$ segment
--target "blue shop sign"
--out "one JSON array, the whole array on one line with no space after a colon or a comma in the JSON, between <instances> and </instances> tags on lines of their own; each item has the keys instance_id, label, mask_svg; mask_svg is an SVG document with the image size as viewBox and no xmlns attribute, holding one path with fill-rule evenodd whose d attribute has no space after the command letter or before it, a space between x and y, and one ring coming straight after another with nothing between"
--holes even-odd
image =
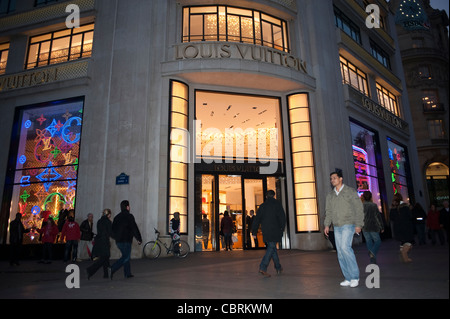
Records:
<instances>
[{"instance_id":1,"label":"blue shop sign","mask_svg":"<svg viewBox=\"0 0 450 319\"><path fill-rule=\"evenodd\" d=\"M125 185L129 184L129 176L124 173L121 173L120 175L116 177L116 185Z\"/></svg>"},{"instance_id":2,"label":"blue shop sign","mask_svg":"<svg viewBox=\"0 0 450 319\"><path fill-rule=\"evenodd\" d=\"M426 13L422 8L420 4L415 0L404 0L400 3L396 14L395 19L396 24L402 25L404 29L409 30L429 30L429 24Z\"/></svg>"}]
</instances>

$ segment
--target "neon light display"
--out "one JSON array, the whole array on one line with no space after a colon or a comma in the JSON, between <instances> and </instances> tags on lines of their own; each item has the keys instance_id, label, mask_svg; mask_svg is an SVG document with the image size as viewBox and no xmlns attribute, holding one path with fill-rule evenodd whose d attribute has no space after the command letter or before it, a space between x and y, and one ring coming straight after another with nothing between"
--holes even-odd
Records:
<instances>
[{"instance_id":1,"label":"neon light display","mask_svg":"<svg viewBox=\"0 0 450 319\"><path fill-rule=\"evenodd\" d=\"M354 145L352 145L353 150L353 154L355 166L355 172L356 176L357 186L358 195L361 196L364 191L370 191L372 188L370 179L368 175L369 171L369 167L367 164L368 159L366 151Z\"/></svg>"},{"instance_id":2,"label":"neon light display","mask_svg":"<svg viewBox=\"0 0 450 319\"><path fill-rule=\"evenodd\" d=\"M400 193L405 201L409 199L409 196L407 182L407 172L406 167L407 163L406 148L395 143L388 138L387 142L388 146L388 150L390 163L391 177L392 178L393 194Z\"/></svg>"},{"instance_id":3,"label":"neon light display","mask_svg":"<svg viewBox=\"0 0 450 319\"><path fill-rule=\"evenodd\" d=\"M58 221L59 213L62 209L74 209L77 181L77 173L82 121L83 100L79 98L48 103L34 107L27 107L20 110L20 121L21 125L17 134L17 157L14 177L11 213L10 219L14 218L16 213L20 212L23 216L22 221L26 228L35 227L40 228L44 219L48 215ZM39 238L35 232L29 232L24 239L24 243L39 243Z\"/></svg>"},{"instance_id":4,"label":"neon light display","mask_svg":"<svg viewBox=\"0 0 450 319\"><path fill-rule=\"evenodd\" d=\"M364 191L371 191L373 202L376 203L380 211L383 211L382 195L380 188L381 180L383 175L381 167L383 163L377 163L377 157L380 158L380 151L378 145L379 144L377 134L369 129L350 121L350 125L352 137L352 148L356 181L358 194L360 197Z\"/></svg>"}]
</instances>

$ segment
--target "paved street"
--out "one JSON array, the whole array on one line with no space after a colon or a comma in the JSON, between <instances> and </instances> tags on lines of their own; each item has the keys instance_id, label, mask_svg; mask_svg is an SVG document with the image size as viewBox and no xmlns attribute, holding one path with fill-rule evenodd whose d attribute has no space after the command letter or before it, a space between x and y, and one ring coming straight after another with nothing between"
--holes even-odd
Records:
<instances>
[{"instance_id":1,"label":"paved street","mask_svg":"<svg viewBox=\"0 0 450 319\"><path fill-rule=\"evenodd\" d=\"M277 276L271 264L269 271L273 276L267 279L256 273L264 251L244 251L191 253L185 260L172 257L155 260L138 259L132 261L131 265L134 278L124 279L121 269L116 273L113 280L103 279L102 269L88 281L85 270L91 261L80 262L80 288L67 289L65 282L70 274L65 272L66 265L58 259L49 265L39 264L34 260L22 261L20 266L10 266L8 262L2 261L0 265L0 299L34 298L55 299L81 298L94 299L179 299L179 301L189 299L249 300L270 299L420 299L449 299L449 261L448 246L430 245L414 247L411 254L412 264L404 264L399 261L397 243L391 240L385 240L382 245L379 254L378 263L380 270L380 288L366 288L366 279L373 272L365 272L368 260L365 244L357 245L355 249L361 273L360 285L356 288L343 288L338 285L342 279L335 252L328 251L312 252L293 250L284 250L279 252L284 271L281 276Z\"/></svg>"}]
</instances>

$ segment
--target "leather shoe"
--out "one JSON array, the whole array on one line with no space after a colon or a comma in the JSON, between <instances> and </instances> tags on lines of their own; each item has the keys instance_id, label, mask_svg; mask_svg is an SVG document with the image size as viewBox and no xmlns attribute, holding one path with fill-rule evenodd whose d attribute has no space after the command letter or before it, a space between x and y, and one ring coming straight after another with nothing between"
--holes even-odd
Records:
<instances>
[{"instance_id":1,"label":"leather shoe","mask_svg":"<svg viewBox=\"0 0 450 319\"><path fill-rule=\"evenodd\" d=\"M270 277L272 276L268 273L262 270L259 270L259 273L265 277Z\"/></svg>"}]
</instances>

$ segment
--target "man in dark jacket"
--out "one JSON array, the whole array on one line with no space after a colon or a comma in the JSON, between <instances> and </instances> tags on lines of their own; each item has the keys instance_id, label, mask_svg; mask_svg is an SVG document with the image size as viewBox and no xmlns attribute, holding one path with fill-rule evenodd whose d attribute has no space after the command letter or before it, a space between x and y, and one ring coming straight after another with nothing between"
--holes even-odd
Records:
<instances>
[{"instance_id":1,"label":"man in dark jacket","mask_svg":"<svg viewBox=\"0 0 450 319\"><path fill-rule=\"evenodd\" d=\"M23 234L29 232L31 229L25 229L21 220L22 216L21 213L17 213L16 218L12 221L10 223L10 265L19 265L19 259L21 251L23 239Z\"/></svg>"},{"instance_id":2,"label":"man in dark jacket","mask_svg":"<svg viewBox=\"0 0 450 319\"><path fill-rule=\"evenodd\" d=\"M93 215L94 214L90 213L87 215L87 219L83 221L80 225L81 236L80 239L78 251L78 259L81 260L88 258L92 259L92 241L94 237L93 228Z\"/></svg>"},{"instance_id":3,"label":"man in dark jacket","mask_svg":"<svg viewBox=\"0 0 450 319\"><path fill-rule=\"evenodd\" d=\"M120 267L124 266L124 274L125 278L130 278L134 276L131 273L130 261L131 255L131 250L133 237L137 239L139 246L142 242L142 238L134 217L130 212L129 200L125 200L120 203L121 208L121 212L114 218L112 226L112 232L117 246L121 252L122 255L120 259L115 262L109 269L110 273L110 277L112 280L113 275Z\"/></svg>"},{"instance_id":4,"label":"man in dark jacket","mask_svg":"<svg viewBox=\"0 0 450 319\"><path fill-rule=\"evenodd\" d=\"M100 267L103 267L104 273L104 278L108 278L108 273L110 253L110 239L112 231L112 223L110 219L111 215L111 209L104 209L102 215L100 219L97 223L97 234L95 238L95 241L92 252L92 256L97 258L93 264L87 268L88 279L90 279Z\"/></svg>"},{"instance_id":5,"label":"man in dark jacket","mask_svg":"<svg viewBox=\"0 0 450 319\"><path fill-rule=\"evenodd\" d=\"M266 253L260 264L259 271L263 276L270 277L270 275L266 271L271 259L273 259L277 274L281 274L282 269L277 252L277 243L281 241L286 222L285 213L281 203L274 198L275 193L272 189L266 192L266 200L259 208L252 225L252 234L255 239L260 224L262 229L263 239L266 244Z\"/></svg>"}]
</instances>

